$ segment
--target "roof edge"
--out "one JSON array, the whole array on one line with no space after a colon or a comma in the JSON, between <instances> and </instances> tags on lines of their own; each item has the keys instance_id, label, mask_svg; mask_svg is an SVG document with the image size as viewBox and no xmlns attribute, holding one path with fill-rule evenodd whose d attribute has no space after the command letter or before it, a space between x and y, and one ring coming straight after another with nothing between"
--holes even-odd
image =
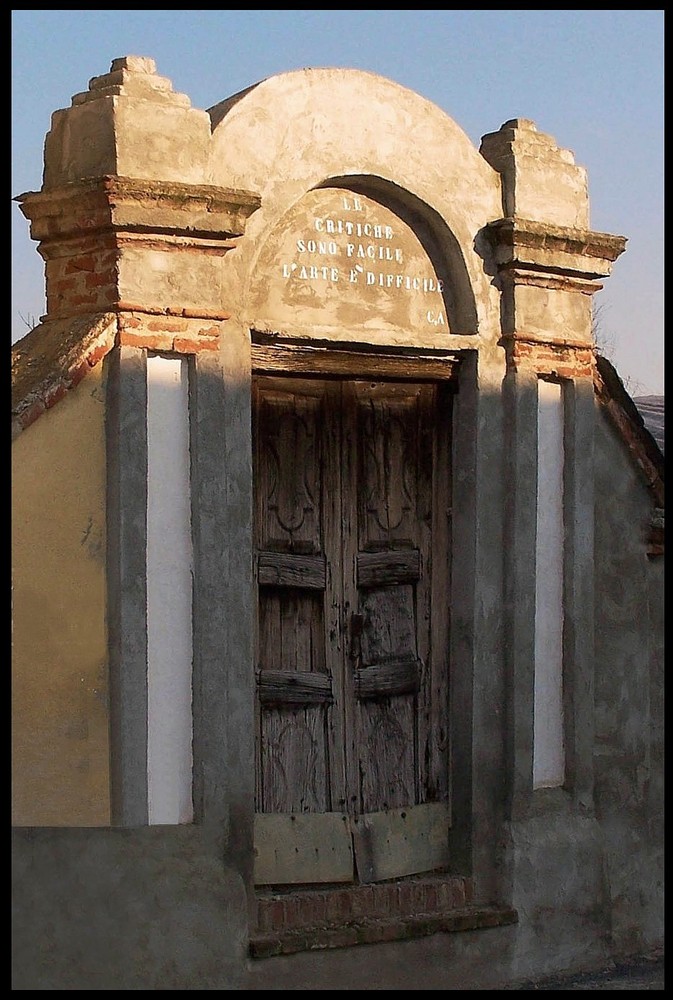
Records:
<instances>
[{"instance_id":1,"label":"roof edge","mask_svg":"<svg viewBox=\"0 0 673 1000\"><path fill-rule=\"evenodd\" d=\"M100 362L116 344L118 319L116 314L107 312L101 314L45 320L34 328L12 347L12 441L42 414L54 405L82 380L86 374Z\"/></svg>"},{"instance_id":2,"label":"roof edge","mask_svg":"<svg viewBox=\"0 0 673 1000\"><path fill-rule=\"evenodd\" d=\"M655 438L647 427L641 413L627 390L613 365L603 356L597 353L594 386L599 402L622 438L646 484L652 496L656 508L664 509L664 481L665 457Z\"/></svg>"}]
</instances>

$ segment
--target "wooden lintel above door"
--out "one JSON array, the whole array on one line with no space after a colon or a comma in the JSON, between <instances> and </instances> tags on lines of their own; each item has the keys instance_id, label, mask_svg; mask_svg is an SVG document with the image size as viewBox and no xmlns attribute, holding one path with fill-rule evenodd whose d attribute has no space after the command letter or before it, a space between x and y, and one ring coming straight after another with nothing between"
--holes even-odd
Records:
<instances>
[{"instance_id":1,"label":"wooden lintel above door","mask_svg":"<svg viewBox=\"0 0 673 1000\"><path fill-rule=\"evenodd\" d=\"M302 342L282 340L253 332L251 352L252 368L255 373L334 377L384 379L427 379L449 381L455 379L461 358L460 352L428 349L384 347L380 349L365 344L326 342Z\"/></svg>"}]
</instances>

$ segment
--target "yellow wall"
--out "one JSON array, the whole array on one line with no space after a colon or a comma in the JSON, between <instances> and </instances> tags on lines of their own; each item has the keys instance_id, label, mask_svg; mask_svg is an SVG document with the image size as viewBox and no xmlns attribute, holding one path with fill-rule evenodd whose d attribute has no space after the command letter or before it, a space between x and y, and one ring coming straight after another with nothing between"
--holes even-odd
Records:
<instances>
[{"instance_id":1,"label":"yellow wall","mask_svg":"<svg viewBox=\"0 0 673 1000\"><path fill-rule=\"evenodd\" d=\"M60 401L17 437L12 447L13 643L12 667L13 789L13 822L18 825L109 825L108 676L105 619L105 448L102 368L100 364Z\"/></svg>"}]
</instances>

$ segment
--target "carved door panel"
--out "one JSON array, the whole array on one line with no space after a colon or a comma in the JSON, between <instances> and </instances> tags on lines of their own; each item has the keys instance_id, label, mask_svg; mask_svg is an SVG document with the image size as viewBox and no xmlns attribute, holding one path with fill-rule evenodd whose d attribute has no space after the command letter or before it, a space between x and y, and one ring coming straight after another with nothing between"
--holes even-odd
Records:
<instances>
[{"instance_id":1,"label":"carved door panel","mask_svg":"<svg viewBox=\"0 0 673 1000\"><path fill-rule=\"evenodd\" d=\"M264 378L254 380L256 569L258 594L257 681L256 876L257 883L371 881L442 867L447 863L448 797L447 697L448 567L448 398L433 384L349 382Z\"/></svg>"},{"instance_id":2,"label":"carved door panel","mask_svg":"<svg viewBox=\"0 0 673 1000\"><path fill-rule=\"evenodd\" d=\"M255 875L257 883L350 882L353 869L352 841L346 819L342 615L340 601L340 469L339 384L299 379L255 379L253 394L255 465L255 521L257 586L258 590Z\"/></svg>"},{"instance_id":3,"label":"carved door panel","mask_svg":"<svg viewBox=\"0 0 673 1000\"><path fill-rule=\"evenodd\" d=\"M351 714L352 750L347 759L355 856L360 880L369 881L443 867L447 863L448 797L448 658L447 654L448 612L448 421L441 416L449 400L434 384L360 382L344 385L344 477L349 486L343 494L345 565L345 604L351 617L350 675L354 689L346 709Z\"/></svg>"}]
</instances>

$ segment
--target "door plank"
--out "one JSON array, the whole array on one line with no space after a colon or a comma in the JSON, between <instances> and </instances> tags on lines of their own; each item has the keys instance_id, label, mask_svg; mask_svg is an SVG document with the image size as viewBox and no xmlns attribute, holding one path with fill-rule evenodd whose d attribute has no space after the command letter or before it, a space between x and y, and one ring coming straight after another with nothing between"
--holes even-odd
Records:
<instances>
[{"instance_id":1,"label":"door plank","mask_svg":"<svg viewBox=\"0 0 673 1000\"><path fill-rule=\"evenodd\" d=\"M342 455L342 385L335 381L325 381L323 385L324 397L322 434L324 446L322 476L325 485L323 505L323 529L326 575L324 599L325 623L323 638L325 650L325 668L332 680L334 707L326 714L327 739L329 746L331 809L348 812L346 762L347 726L345 706L353 699L352 678L345 668L346 649L344 595L344 565L342 509L342 498L344 490Z\"/></svg>"},{"instance_id":2,"label":"door plank","mask_svg":"<svg viewBox=\"0 0 673 1000\"><path fill-rule=\"evenodd\" d=\"M322 594L309 590L289 589L264 587L259 590L259 640L258 665L261 670L311 671L326 674L324 634L324 614Z\"/></svg>"},{"instance_id":3,"label":"door plank","mask_svg":"<svg viewBox=\"0 0 673 1000\"><path fill-rule=\"evenodd\" d=\"M264 335L255 333L252 347L252 367L258 372L291 375L339 375L350 379L359 378L373 379L380 378L409 378L445 380L455 379L459 364L459 354L432 349L418 350L403 348L394 353L378 348L374 351L363 349L362 345L352 347L346 344L318 346L310 344L295 344L279 341L277 337L272 337L269 343L264 342Z\"/></svg>"},{"instance_id":4,"label":"door plank","mask_svg":"<svg viewBox=\"0 0 673 1000\"><path fill-rule=\"evenodd\" d=\"M424 740L428 748L429 767L428 782L428 800L448 803L448 825L451 821L449 701L450 667L449 660L451 571L451 527L452 523L451 482L452 418L453 394L438 386L436 405L432 494L433 498L432 524L431 603L431 647L430 670L426 676L428 712L427 727Z\"/></svg>"},{"instance_id":5,"label":"door plank","mask_svg":"<svg viewBox=\"0 0 673 1000\"><path fill-rule=\"evenodd\" d=\"M411 585L404 585L366 589L361 592L359 608L363 621L360 639L360 657L362 667L378 663L402 658L416 661L418 644L417 629L417 617L415 612L414 589Z\"/></svg>"},{"instance_id":6,"label":"door plank","mask_svg":"<svg viewBox=\"0 0 673 1000\"><path fill-rule=\"evenodd\" d=\"M356 702L356 713L358 728L358 762L360 767L358 789L358 815L412 805L416 802L418 794L416 782L416 750L414 730L417 711L416 700L413 694Z\"/></svg>"},{"instance_id":7,"label":"door plank","mask_svg":"<svg viewBox=\"0 0 673 1000\"><path fill-rule=\"evenodd\" d=\"M393 586L399 583L412 583L420 579L420 553L417 549L374 552L360 552L357 556L357 587L364 588L382 586Z\"/></svg>"},{"instance_id":8,"label":"door plank","mask_svg":"<svg viewBox=\"0 0 673 1000\"><path fill-rule=\"evenodd\" d=\"M260 745L259 750L261 761L261 801L258 806L265 813L284 813L325 812L331 808L327 761L324 712L329 708L319 705L293 706L263 705Z\"/></svg>"},{"instance_id":9,"label":"door plank","mask_svg":"<svg viewBox=\"0 0 673 1000\"><path fill-rule=\"evenodd\" d=\"M444 869L449 865L448 835L449 815L447 803L432 803L360 816L352 825L355 856L359 881L365 884L401 876Z\"/></svg>"},{"instance_id":10,"label":"door plank","mask_svg":"<svg viewBox=\"0 0 673 1000\"><path fill-rule=\"evenodd\" d=\"M294 672L267 669L258 671L257 683L260 701L264 704L297 704L332 703L333 699L331 678L325 674L306 672Z\"/></svg>"},{"instance_id":11,"label":"door plank","mask_svg":"<svg viewBox=\"0 0 673 1000\"><path fill-rule=\"evenodd\" d=\"M258 556L258 585L268 585L321 590L325 590L325 559L323 555L303 555L292 553L261 551Z\"/></svg>"},{"instance_id":12,"label":"door plank","mask_svg":"<svg viewBox=\"0 0 673 1000\"><path fill-rule=\"evenodd\" d=\"M256 445L257 545L259 549L319 554L322 550L322 512L321 453L322 395L315 384L288 383L283 392L271 385L258 384L256 398Z\"/></svg>"},{"instance_id":13,"label":"door plank","mask_svg":"<svg viewBox=\"0 0 673 1000\"><path fill-rule=\"evenodd\" d=\"M343 813L327 812L319 815L307 813L299 815L256 814L254 824L255 859L254 864L254 881L256 885L351 882L353 875L353 856L352 839L347 816Z\"/></svg>"},{"instance_id":14,"label":"door plank","mask_svg":"<svg viewBox=\"0 0 673 1000\"><path fill-rule=\"evenodd\" d=\"M257 755L255 844L258 855L254 877L258 884L353 880L351 835L333 809L345 806L344 741L340 715L334 704L342 689L335 665L343 653L338 638L341 601L339 490L334 488L334 476L339 464L339 429L334 430L335 407L330 399L332 388L326 381L254 379L255 499L255 568L259 607L256 653L257 669Z\"/></svg>"},{"instance_id":15,"label":"door plank","mask_svg":"<svg viewBox=\"0 0 673 1000\"><path fill-rule=\"evenodd\" d=\"M402 659L378 664L357 669L355 673L355 681L356 695L360 699L388 697L394 695L417 693L420 688L420 669L421 665L417 659Z\"/></svg>"},{"instance_id":16,"label":"door plank","mask_svg":"<svg viewBox=\"0 0 673 1000\"><path fill-rule=\"evenodd\" d=\"M359 807L363 813L386 811L394 807L419 805L440 798L431 770L441 770L442 762L430 761L432 679L437 671L432 657L445 661L431 639L444 640L440 628L432 632L435 607L443 598L439 591L433 604L433 554L444 554L434 543L436 494L433 473L437 439L442 430L437 425L438 386L429 384L358 384L353 392L356 400L357 498L356 603L359 637L354 666L355 683L362 696L356 705L356 752L359 756ZM448 770L445 745L443 765Z\"/></svg>"},{"instance_id":17,"label":"door plank","mask_svg":"<svg viewBox=\"0 0 673 1000\"><path fill-rule=\"evenodd\" d=\"M352 626L355 617L360 615L358 590L356 584L356 568L359 551L358 526L357 485L359 476L358 460L357 394L354 383L344 382L341 386L341 463L340 532L342 548L342 577L343 625L348 631L343 651L342 664L344 702L343 708L345 752L346 792L346 811L351 815L362 810L360 787L358 742L359 736L358 708L355 693L355 669L362 664L356 653L360 649L359 642L354 642Z\"/></svg>"}]
</instances>

